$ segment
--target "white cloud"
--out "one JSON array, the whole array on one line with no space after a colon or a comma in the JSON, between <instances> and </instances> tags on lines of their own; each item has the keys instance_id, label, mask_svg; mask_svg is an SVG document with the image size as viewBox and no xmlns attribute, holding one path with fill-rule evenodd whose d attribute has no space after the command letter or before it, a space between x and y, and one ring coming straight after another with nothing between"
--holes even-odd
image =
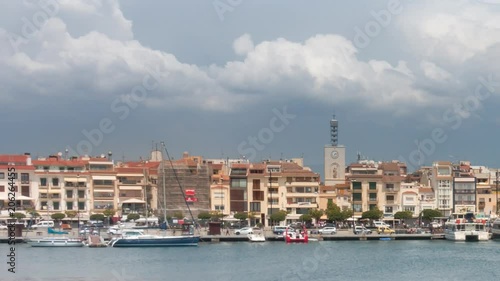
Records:
<instances>
[{"instance_id":1,"label":"white cloud","mask_svg":"<svg viewBox=\"0 0 500 281\"><path fill-rule=\"evenodd\" d=\"M133 38L132 23L124 18L117 1L62 1L58 14L48 20L28 43L21 45L17 53L0 51L0 61L5 67L0 70L0 80L5 90L0 94L11 100L19 92L58 98L67 96L97 99L107 99L126 94L154 69L161 67L168 75L160 79L158 88L149 94L145 104L151 107L173 108L184 107L215 111L229 111L270 100L304 99L329 104L335 104L355 102L360 110L382 111L398 115L411 114L422 108L439 107L450 103L446 98L438 97L428 88L418 86L420 80L428 79L445 83L452 75L445 67L450 64L456 64L487 50L499 37L490 40L481 36L496 35L498 23L489 11L479 7L468 8L458 16L444 12L425 14L415 12L409 22L409 29L415 31L415 40L429 46L420 64L424 76L419 77L404 59L391 63L382 59L362 60L357 56L358 51L351 41L339 35L319 34L301 42L293 42L283 38L255 43L249 34L244 34L234 40L233 49L242 59L228 62L224 65L213 65L205 67L183 63L173 55L146 47ZM481 12L487 23L481 23L472 10ZM0 41L5 40L9 31L0 29ZM446 55L447 64L436 63L441 55ZM485 24L491 28L480 33Z\"/></svg>"},{"instance_id":2,"label":"white cloud","mask_svg":"<svg viewBox=\"0 0 500 281\"><path fill-rule=\"evenodd\" d=\"M239 55L245 55L247 54L254 49L254 44L249 34L245 34L240 37L234 41L233 46L235 53Z\"/></svg>"}]
</instances>

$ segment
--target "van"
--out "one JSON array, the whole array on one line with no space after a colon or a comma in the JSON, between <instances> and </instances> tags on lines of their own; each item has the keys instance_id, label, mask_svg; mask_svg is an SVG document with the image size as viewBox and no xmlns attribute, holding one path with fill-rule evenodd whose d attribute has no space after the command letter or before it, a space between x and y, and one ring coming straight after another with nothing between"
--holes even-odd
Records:
<instances>
[{"instance_id":1,"label":"van","mask_svg":"<svg viewBox=\"0 0 500 281\"><path fill-rule=\"evenodd\" d=\"M45 228L54 227L54 222L52 221L41 221L36 224L32 225L33 230L34 229L41 228Z\"/></svg>"},{"instance_id":2,"label":"van","mask_svg":"<svg viewBox=\"0 0 500 281\"><path fill-rule=\"evenodd\" d=\"M373 224L376 228L381 227L390 227L389 225L382 221L374 221Z\"/></svg>"}]
</instances>

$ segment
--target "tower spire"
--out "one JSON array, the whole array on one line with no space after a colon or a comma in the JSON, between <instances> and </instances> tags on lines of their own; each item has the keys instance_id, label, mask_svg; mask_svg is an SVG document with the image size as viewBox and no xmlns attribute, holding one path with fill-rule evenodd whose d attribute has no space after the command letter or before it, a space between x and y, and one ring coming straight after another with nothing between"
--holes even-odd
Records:
<instances>
[{"instance_id":1,"label":"tower spire","mask_svg":"<svg viewBox=\"0 0 500 281\"><path fill-rule=\"evenodd\" d=\"M335 117L335 114L333 114L333 117L331 121L330 122L330 127L331 145L333 146L337 146L338 144L338 122Z\"/></svg>"}]
</instances>

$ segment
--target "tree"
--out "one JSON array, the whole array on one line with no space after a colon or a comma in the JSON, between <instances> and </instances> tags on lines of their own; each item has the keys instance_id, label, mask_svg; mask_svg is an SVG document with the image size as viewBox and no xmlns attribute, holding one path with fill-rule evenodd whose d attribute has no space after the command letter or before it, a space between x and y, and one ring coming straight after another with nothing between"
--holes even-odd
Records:
<instances>
[{"instance_id":1,"label":"tree","mask_svg":"<svg viewBox=\"0 0 500 281\"><path fill-rule=\"evenodd\" d=\"M65 218L66 216L66 214L62 213L55 213L51 215L51 218L56 221L59 221Z\"/></svg>"},{"instance_id":2,"label":"tree","mask_svg":"<svg viewBox=\"0 0 500 281\"><path fill-rule=\"evenodd\" d=\"M104 215L102 214L93 214L90 216L90 220L100 221L104 221Z\"/></svg>"},{"instance_id":3,"label":"tree","mask_svg":"<svg viewBox=\"0 0 500 281\"><path fill-rule=\"evenodd\" d=\"M285 220L288 213L287 212L283 210L279 210L278 212L275 212L270 216L271 222L280 222Z\"/></svg>"},{"instance_id":4,"label":"tree","mask_svg":"<svg viewBox=\"0 0 500 281\"><path fill-rule=\"evenodd\" d=\"M307 222L311 222L312 220L312 216L309 214L304 214L300 216L299 219L300 221Z\"/></svg>"},{"instance_id":5,"label":"tree","mask_svg":"<svg viewBox=\"0 0 500 281\"><path fill-rule=\"evenodd\" d=\"M18 220L23 219L27 216L26 215L22 213L16 212L12 214L12 217Z\"/></svg>"},{"instance_id":6,"label":"tree","mask_svg":"<svg viewBox=\"0 0 500 281\"><path fill-rule=\"evenodd\" d=\"M383 217L383 212L377 208L375 208L373 209L362 213L362 218L365 219L377 220Z\"/></svg>"},{"instance_id":7,"label":"tree","mask_svg":"<svg viewBox=\"0 0 500 281\"><path fill-rule=\"evenodd\" d=\"M248 218L248 214L244 212L239 212L234 214L234 218L239 220L242 221L247 219Z\"/></svg>"},{"instance_id":8,"label":"tree","mask_svg":"<svg viewBox=\"0 0 500 281\"><path fill-rule=\"evenodd\" d=\"M439 217L443 215L442 214L439 210L435 209L436 210L430 209L426 209L422 211L421 214L422 219L429 221L432 221L435 217Z\"/></svg>"},{"instance_id":9,"label":"tree","mask_svg":"<svg viewBox=\"0 0 500 281\"><path fill-rule=\"evenodd\" d=\"M312 209L309 211L309 215L313 218L314 218L316 223L320 220L324 213L324 211L320 209Z\"/></svg>"},{"instance_id":10,"label":"tree","mask_svg":"<svg viewBox=\"0 0 500 281\"><path fill-rule=\"evenodd\" d=\"M397 219L409 219L413 218L413 212L409 211L399 211L394 214L394 218Z\"/></svg>"},{"instance_id":11,"label":"tree","mask_svg":"<svg viewBox=\"0 0 500 281\"><path fill-rule=\"evenodd\" d=\"M131 213L133 214L128 214L127 217L127 221L129 221L134 220L134 221L140 218L140 215L135 213Z\"/></svg>"},{"instance_id":12,"label":"tree","mask_svg":"<svg viewBox=\"0 0 500 281\"><path fill-rule=\"evenodd\" d=\"M198 215L198 219L203 220L208 220L212 218L212 215L208 212L200 212Z\"/></svg>"},{"instance_id":13,"label":"tree","mask_svg":"<svg viewBox=\"0 0 500 281\"><path fill-rule=\"evenodd\" d=\"M115 215L116 211L113 209L107 209L103 211L103 215L106 217L111 217Z\"/></svg>"},{"instance_id":14,"label":"tree","mask_svg":"<svg viewBox=\"0 0 500 281\"><path fill-rule=\"evenodd\" d=\"M77 214L77 211L73 211L69 210L71 211L65 211L66 218L67 217L71 219L77 216L78 212Z\"/></svg>"},{"instance_id":15,"label":"tree","mask_svg":"<svg viewBox=\"0 0 500 281\"><path fill-rule=\"evenodd\" d=\"M327 210L325 210L325 213L329 221L340 221L344 220L341 209L334 203L329 202L328 205Z\"/></svg>"},{"instance_id":16,"label":"tree","mask_svg":"<svg viewBox=\"0 0 500 281\"><path fill-rule=\"evenodd\" d=\"M175 211L173 214L173 217L179 219L183 219L184 217L184 215L182 211L178 210L179 211Z\"/></svg>"},{"instance_id":17,"label":"tree","mask_svg":"<svg viewBox=\"0 0 500 281\"><path fill-rule=\"evenodd\" d=\"M212 219L214 221L218 221L225 216L224 215L222 212L218 211L212 211L208 214L210 214L210 219Z\"/></svg>"}]
</instances>

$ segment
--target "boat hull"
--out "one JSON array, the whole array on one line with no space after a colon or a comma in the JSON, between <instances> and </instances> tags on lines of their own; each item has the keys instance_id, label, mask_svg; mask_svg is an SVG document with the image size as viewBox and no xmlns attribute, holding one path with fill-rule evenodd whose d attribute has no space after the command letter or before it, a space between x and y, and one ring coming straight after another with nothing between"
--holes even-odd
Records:
<instances>
[{"instance_id":1,"label":"boat hull","mask_svg":"<svg viewBox=\"0 0 500 281\"><path fill-rule=\"evenodd\" d=\"M144 238L138 237L122 238L118 238L110 243L110 247L183 247L198 246L199 236L174 236L170 237L150 237Z\"/></svg>"},{"instance_id":2,"label":"boat hull","mask_svg":"<svg viewBox=\"0 0 500 281\"><path fill-rule=\"evenodd\" d=\"M33 239L28 242L28 244L32 247L83 247L84 245L83 241L82 241L78 239Z\"/></svg>"},{"instance_id":3,"label":"boat hull","mask_svg":"<svg viewBox=\"0 0 500 281\"><path fill-rule=\"evenodd\" d=\"M481 241L486 241L490 240L490 235L488 232L484 231L457 231L453 232L446 232L444 237L448 240L455 241L466 241L470 242Z\"/></svg>"},{"instance_id":4,"label":"boat hull","mask_svg":"<svg viewBox=\"0 0 500 281\"><path fill-rule=\"evenodd\" d=\"M265 242L266 240L264 236L263 235L249 234L248 237L250 242Z\"/></svg>"}]
</instances>

